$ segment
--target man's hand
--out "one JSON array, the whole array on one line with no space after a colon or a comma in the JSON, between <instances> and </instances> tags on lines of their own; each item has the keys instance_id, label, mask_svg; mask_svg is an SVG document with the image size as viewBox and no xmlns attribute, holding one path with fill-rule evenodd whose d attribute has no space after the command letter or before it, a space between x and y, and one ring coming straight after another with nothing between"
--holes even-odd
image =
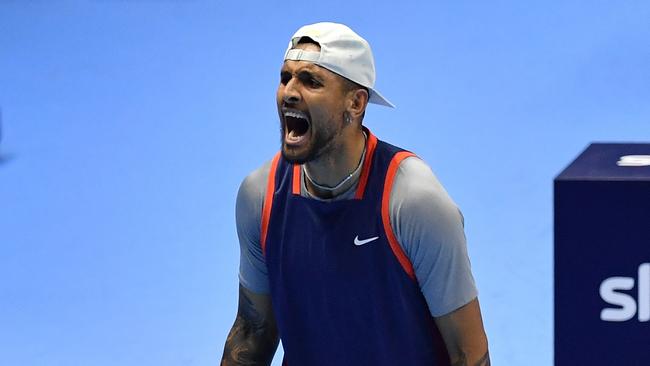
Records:
<instances>
[{"instance_id":1,"label":"man's hand","mask_svg":"<svg viewBox=\"0 0 650 366\"><path fill-rule=\"evenodd\" d=\"M469 303L462 307L448 314L435 318L436 323L444 340L450 359L452 366L489 366L490 362L487 341L483 326L478 299L474 299Z\"/></svg>"},{"instance_id":2,"label":"man's hand","mask_svg":"<svg viewBox=\"0 0 650 366\"><path fill-rule=\"evenodd\" d=\"M239 285L239 302L237 316L225 343L221 366L237 366L241 365L252 366L269 366L277 348L279 340L276 322L273 314L270 296L256 294Z\"/></svg>"}]
</instances>

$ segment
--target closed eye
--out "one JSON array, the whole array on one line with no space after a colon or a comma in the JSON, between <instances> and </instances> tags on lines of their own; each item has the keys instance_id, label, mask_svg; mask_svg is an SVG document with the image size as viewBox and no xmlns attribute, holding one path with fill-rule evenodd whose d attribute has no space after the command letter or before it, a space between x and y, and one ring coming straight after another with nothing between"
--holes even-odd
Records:
<instances>
[{"instance_id":1,"label":"closed eye","mask_svg":"<svg viewBox=\"0 0 650 366\"><path fill-rule=\"evenodd\" d=\"M303 71L298 74L298 79L305 85L311 88L319 88L323 86L323 84L319 79L318 77L311 73L306 71Z\"/></svg>"},{"instance_id":2,"label":"closed eye","mask_svg":"<svg viewBox=\"0 0 650 366\"><path fill-rule=\"evenodd\" d=\"M280 75L280 81L282 85L286 85L288 83L292 76L291 73L290 73L286 71L282 71Z\"/></svg>"}]
</instances>

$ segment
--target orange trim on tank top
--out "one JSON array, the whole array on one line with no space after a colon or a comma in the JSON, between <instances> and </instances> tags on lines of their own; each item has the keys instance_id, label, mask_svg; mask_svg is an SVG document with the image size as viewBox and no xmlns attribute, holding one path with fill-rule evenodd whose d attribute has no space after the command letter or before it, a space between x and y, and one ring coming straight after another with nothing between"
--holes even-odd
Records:
<instances>
[{"instance_id":1,"label":"orange trim on tank top","mask_svg":"<svg viewBox=\"0 0 650 366\"><path fill-rule=\"evenodd\" d=\"M267 183L266 192L263 207L261 221L261 231L260 242L262 251L265 256L266 241L272 206L275 189L275 177L277 168L281 154L278 152L274 157L272 161Z\"/></svg>"},{"instance_id":2,"label":"orange trim on tank top","mask_svg":"<svg viewBox=\"0 0 650 366\"><path fill-rule=\"evenodd\" d=\"M371 168L372 160L377 143L377 138L368 130L366 130L368 134L366 153L364 159L362 171L360 175L359 181L355 195L354 199L362 199L365 191Z\"/></svg>"},{"instance_id":3,"label":"orange trim on tank top","mask_svg":"<svg viewBox=\"0 0 650 366\"><path fill-rule=\"evenodd\" d=\"M416 155L408 151L403 151L396 154L392 159L389 165L384 184L381 208L382 221L390 247L402 267L406 273L411 279L416 280L415 274L412 264L404 252L395 235L390 222L389 203L390 195L394 181L395 176L400 163L406 158Z\"/></svg>"},{"instance_id":4,"label":"orange trim on tank top","mask_svg":"<svg viewBox=\"0 0 650 366\"><path fill-rule=\"evenodd\" d=\"M292 187L292 193L295 195L300 195L301 193L301 165L297 164L293 165Z\"/></svg>"}]
</instances>

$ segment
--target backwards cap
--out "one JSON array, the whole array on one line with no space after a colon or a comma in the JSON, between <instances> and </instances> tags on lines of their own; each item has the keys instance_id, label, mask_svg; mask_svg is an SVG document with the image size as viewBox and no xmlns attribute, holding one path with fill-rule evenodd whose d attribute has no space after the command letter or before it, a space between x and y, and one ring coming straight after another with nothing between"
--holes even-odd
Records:
<instances>
[{"instance_id":1,"label":"backwards cap","mask_svg":"<svg viewBox=\"0 0 650 366\"><path fill-rule=\"evenodd\" d=\"M368 42L348 27L342 24L325 22L302 26L292 37L283 60L308 61L325 68L358 84L369 89L369 102L390 107L395 106L374 89L375 77L374 59ZM319 44L321 52L308 51L294 48L303 37L308 37Z\"/></svg>"}]
</instances>

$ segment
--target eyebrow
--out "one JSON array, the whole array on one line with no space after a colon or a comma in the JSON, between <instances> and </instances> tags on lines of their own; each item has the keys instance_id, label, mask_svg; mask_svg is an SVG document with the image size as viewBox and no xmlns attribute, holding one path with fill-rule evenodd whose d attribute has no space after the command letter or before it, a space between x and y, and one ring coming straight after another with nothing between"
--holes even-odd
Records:
<instances>
[{"instance_id":1,"label":"eyebrow","mask_svg":"<svg viewBox=\"0 0 650 366\"><path fill-rule=\"evenodd\" d=\"M314 64L307 64L305 65L300 65L294 68L293 72L294 71L298 74L302 72L308 72L314 75L318 70L323 68L319 66ZM285 63L280 70L289 72L289 69Z\"/></svg>"},{"instance_id":2,"label":"eyebrow","mask_svg":"<svg viewBox=\"0 0 650 366\"><path fill-rule=\"evenodd\" d=\"M297 78L303 80L307 78L312 78L322 83L326 80L322 75L317 74L317 72L311 68L306 66L304 66L299 68L295 74ZM284 66L280 71L280 76L289 75L295 75Z\"/></svg>"},{"instance_id":3,"label":"eyebrow","mask_svg":"<svg viewBox=\"0 0 650 366\"><path fill-rule=\"evenodd\" d=\"M305 78L312 78L320 82L324 81L323 80L322 76L318 75L311 71L307 70L302 70L297 73L298 78L302 79Z\"/></svg>"}]
</instances>

